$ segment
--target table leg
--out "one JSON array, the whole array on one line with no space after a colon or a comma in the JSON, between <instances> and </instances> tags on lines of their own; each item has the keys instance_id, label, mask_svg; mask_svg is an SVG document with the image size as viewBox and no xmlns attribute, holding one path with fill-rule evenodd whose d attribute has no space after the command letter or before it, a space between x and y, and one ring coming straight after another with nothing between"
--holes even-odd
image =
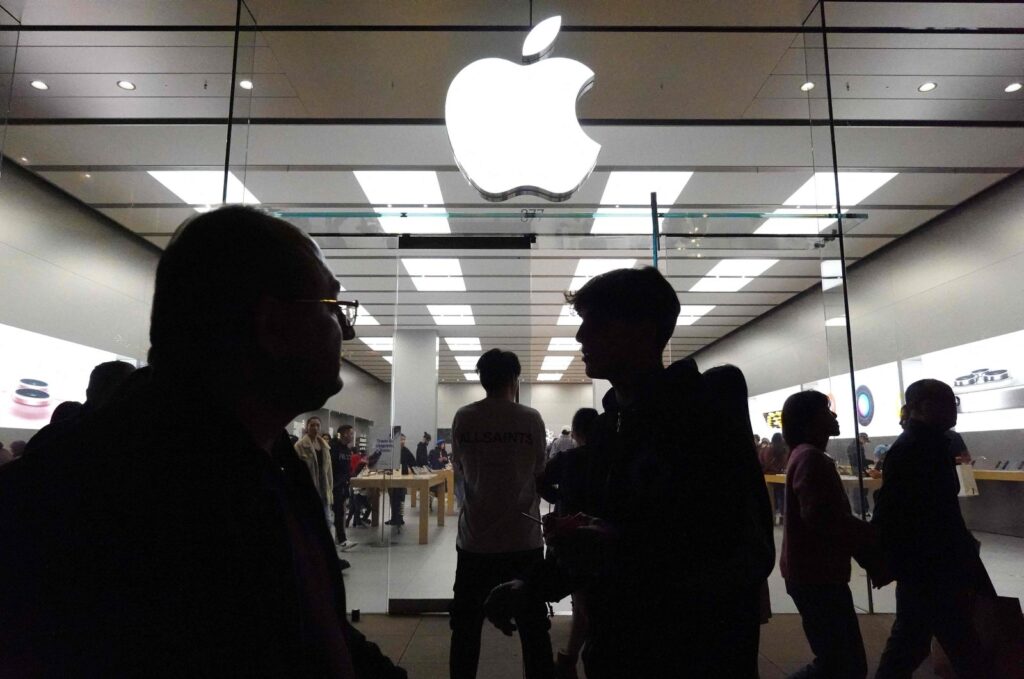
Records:
<instances>
[{"instance_id":1,"label":"table leg","mask_svg":"<svg viewBox=\"0 0 1024 679\"><path fill-rule=\"evenodd\" d=\"M373 489L371 492L370 505L371 503L371 527L379 527L381 507L381 498L382 494L378 489Z\"/></svg>"},{"instance_id":2,"label":"table leg","mask_svg":"<svg viewBox=\"0 0 1024 679\"><path fill-rule=\"evenodd\" d=\"M444 501L441 496L441 491L444 485L440 485L435 487L438 492L438 498L437 525L443 527L445 524L445 516L446 512L442 505Z\"/></svg>"},{"instance_id":3,"label":"table leg","mask_svg":"<svg viewBox=\"0 0 1024 679\"><path fill-rule=\"evenodd\" d=\"M413 492L414 493L410 493L411 497L411 508L415 508L417 505L417 493Z\"/></svg>"},{"instance_id":4,"label":"table leg","mask_svg":"<svg viewBox=\"0 0 1024 679\"><path fill-rule=\"evenodd\" d=\"M766 483L770 503L773 526L775 523L776 509L775 504L774 483Z\"/></svg>"},{"instance_id":5,"label":"table leg","mask_svg":"<svg viewBox=\"0 0 1024 679\"><path fill-rule=\"evenodd\" d=\"M420 498L421 505L419 515L419 544L428 544L428 539L429 500L428 497L429 490L425 483L418 491Z\"/></svg>"}]
</instances>

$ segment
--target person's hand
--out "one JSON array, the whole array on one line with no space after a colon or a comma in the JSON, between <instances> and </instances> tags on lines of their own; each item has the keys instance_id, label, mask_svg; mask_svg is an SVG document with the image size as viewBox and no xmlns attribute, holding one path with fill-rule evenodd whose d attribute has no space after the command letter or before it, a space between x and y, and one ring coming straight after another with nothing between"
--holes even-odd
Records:
<instances>
[{"instance_id":1,"label":"person's hand","mask_svg":"<svg viewBox=\"0 0 1024 679\"><path fill-rule=\"evenodd\" d=\"M875 479L882 479L882 472L873 468L867 469L867 474L870 478Z\"/></svg>"},{"instance_id":2,"label":"person's hand","mask_svg":"<svg viewBox=\"0 0 1024 679\"><path fill-rule=\"evenodd\" d=\"M526 595L526 587L523 580L513 580L504 583L492 589L484 603L484 614L490 622L507 636L511 636L516 629L513 619L522 606Z\"/></svg>"}]
</instances>

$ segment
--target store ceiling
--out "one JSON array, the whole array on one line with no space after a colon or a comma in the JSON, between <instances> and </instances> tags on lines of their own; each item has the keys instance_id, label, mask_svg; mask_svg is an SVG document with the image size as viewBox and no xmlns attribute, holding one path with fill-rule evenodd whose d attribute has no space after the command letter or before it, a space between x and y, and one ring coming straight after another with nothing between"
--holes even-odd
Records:
<instances>
[{"instance_id":1,"label":"store ceiling","mask_svg":"<svg viewBox=\"0 0 1024 679\"><path fill-rule=\"evenodd\" d=\"M245 33L238 78L252 79L256 87L235 100L235 115L254 123L234 125L231 170L260 201L316 236L345 289L381 324L359 328L362 336L388 336L394 328L437 328L442 336L479 337L483 347L503 346L521 353L527 379L536 379L552 337L571 337L576 328L557 324L565 291L581 258L624 258L650 262L649 237L590 235L610 173L627 170L695 172L670 209L713 216L706 219L664 221L663 267L686 305L715 305L692 325L679 327L670 346L673 357L688 355L821 281L820 237L754 237L764 218L715 218L722 213L767 213L777 209L815 173L832 169L829 128L806 120L827 118L821 37L804 33L711 33L563 32L556 53L584 61L597 73L595 88L578 102L585 131L603 146L595 172L570 202L556 205L531 197L490 205L476 194L454 166L442 119L446 85L461 67L482 56L516 57L525 32L449 30L414 32L374 31ZM192 31L20 32L5 154L160 247L192 210L147 171L218 169L224 161L233 33ZM1005 84L1024 78L1024 35L898 35L873 33L831 35L829 52L836 118L854 122L836 127L840 170L899 173L850 211L865 215L848 221L847 256L855 262L1024 166L1024 92L1005 93ZM428 170L436 173L444 209L464 216L447 220L454 236L537 234L531 250L483 250L465 247L407 250L373 218L352 215L373 210L353 170ZM366 3L279 3L254 0L247 5L261 25L455 25L524 26L529 20L526 2ZM667 25L800 26L813 2L767 3L672 2L640 3L627 12L621 2L533 3L534 19L562 11L566 24L577 26ZM0 2L26 25L231 25L235 2L138 2L117 4L63 0ZM1024 26L1024 4L971 7L956 5L828 3L832 25L949 26ZM458 258L466 292L421 292L413 285L401 258ZM690 292L694 284L722 259L780 260L737 292ZM385 354L357 341L347 348L352 362L384 380L391 379ZM475 326L436 326L427 304L470 304ZM441 342L441 378L465 380L452 352ZM561 379L586 379L577 355ZM927 79L940 84L931 94L916 90ZM115 87L121 78L137 84L131 93ZM807 79L817 84L808 95L798 89ZM32 89L34 79L46 80L48 91Z\"/></svg>"}]
</instances>

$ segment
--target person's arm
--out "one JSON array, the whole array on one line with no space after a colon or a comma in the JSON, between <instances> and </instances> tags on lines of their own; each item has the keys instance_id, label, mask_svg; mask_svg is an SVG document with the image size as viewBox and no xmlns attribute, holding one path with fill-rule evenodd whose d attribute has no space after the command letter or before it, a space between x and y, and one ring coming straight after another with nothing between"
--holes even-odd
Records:
<instances>
[{"instance_id":1,"label":"person's arm","mask_svg":"<svg viewBox=\"0 0 1024 679\"><path fill-rule=\"evenodd\" d=\"M792 479L792 490L799 500L800 518L812 530L830 537L846 547L851 555L859 553L875 540L870 525L854 517L849 510L849 501L845 492L836 478L837 473L831 462L816 456L806 455L788 468L788 473Z\"/></svg>"}]
</instances>

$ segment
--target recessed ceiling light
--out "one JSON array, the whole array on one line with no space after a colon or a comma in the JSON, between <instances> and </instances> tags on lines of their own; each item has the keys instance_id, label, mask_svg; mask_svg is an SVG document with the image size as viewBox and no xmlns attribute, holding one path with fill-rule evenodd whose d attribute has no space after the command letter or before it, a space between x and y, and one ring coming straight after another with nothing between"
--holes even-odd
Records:
<instances>
[{"instance_id":1,"label":"recessed ceiling light","mask_svg":"<svg viewBox=\"0 0 1024 679\"><path fill-rule=\"evenodd\" d=\"M592 233L624 233L651 234L652 228L650 213L650 192L656 192L659 206L671 206L676 202L681 192L692 176L694 172L611 172L599 204L612 206L626 204L645 206L645 208L600 208L595 215ZM659 218L659 228L663 220Z\"/></svg>"},{"instance_id":2,"label":"recessed ceiling light","mask_svg":"<svg viewBox=\"0 0 1024 679\"><path fill-rule=\"evenodd\" d=\"M563 305L561 309L559 317L557 321L557 325L571 325L576 326L581 325L582 319L578 316L573 308L569 305Z\"/></svg>"},{"instance_id":3,"label":"recessed ceiling light","mask_svg":"<svg viewBox=\"0 0 1024 679\"><path fill-rule=\"evenodd\" d=\"M924 93L932 91L937 88L937 83L929 81L921 84L918 88L918 91Z\"/></svg>"},{"instance_id":4,"label":"recessed ceiling light","mask_svg":"<svg viewBox=\"0 0 1024 679\"><path fill-rule=\"evenodd\" d=\"M807 92L814 89L815 83L810 81L806 81L800 87L800 91Z\"/></svg>"},{"instance_id":5,"label":"recessed ceiling light","mask_svg":"<svg viewBox=\"0 0 1024 679\"><path fill-rule=\"evenodd\" d=\"M92 175L90 173L86 173L83 175L85 179L91 179Z\"/></svg>"},{"instance_id":6,"label":"recessed ceiling light","mask_svg":"<svg viewBox=\"0 0 1024 679\"><path fill-rule=\"evenodd\" d=\"M845 317L840 316L830 318L825 321L825 325L829 327L845 327L847 323Z\"/></svg>"},{"instance_id":7,"label":"recessed ceiling light","mask_svg":"<svg viewBox=\"0 0 1024 679\"><path fill-rule=\"evenodd\" d=\"M27 157L22 156L20 159L22 163L28 163L29 161Z\"/></svg>"},{"instance_id":8,"label":"recessed ceiling light","mask_svg":"<svg viewBox=\"0 0 1024 679\"><path fill-rule=\"evenodd\" d=\"M482 351L480 339L475 337L446 337L445 340L448 346L451 351Z\"/></svg>"},{"instance_id":9,"label":"recessed ceiling light","mask_svg":"<svg viewBox=\"0 0 1024 679\"><path fill-rule=\"evenodd\" d=\"M551 339L547 351L577 351L581 350L581 344L571 337L553 337Z\"/></svg>"},{"instance_id":10,"label":"recessed ceiling light","mask_svg":"<svg viewBox=\"0 0 1024 679\"><path fill-rule=\"evenodd\" d=\"M1019 82L1014 82L1009 84L1004 88L1004 92L1009 93L1014 93L1021 90L1024 85Z\"/></svg>"},{"instance_id":11,"label":"recessed ceiling light","mask_svg":"<svg viewBox=\"0 0 1024 679\"><path fill-rule=\"evenodd\" d=\"M716 265L690 289L694 292L734 292L740 290L752 281L756 277L779 261L775 259L735 259L733 260L723 260Z\"/></svg>"},{"instance_id":12,"label":"recessed ceiling light","mask_svg":"<svg viewBox=\"0 0 1024 679\"><path fill-rule=\"evenodd\" d=\"M476 369L476 365L480 358L480 356L468 356L464 355L454 357L461 370L471 372Z\"/></svg>"},{"instance_id":13,"label":"recessed ceiling light","mask_svg":"<svg viewBox=\"0 0 1024 679\"><path fill-rule=\"evenodd\" d=\"M380 212L385 210L393 204L421 204L444 205L437 175L434 171L354 171L355 176L374 211ZM412 209L401 209L398 214L381 215L378 219L385 233L451 233L444 209L435 208L431 209L416 208Z\"/></svg>"},{"instance_id":14,"label":"recessed ceiling light","mask_svg":"<svg viewBox=\"0 0 1024 679\"><path fill-rule=\"evenodd\" d=\"M481 381L479 375L474 372L464 372L464 376L467 381L472 381L477 382Z\"/></svg>"},{"instance_id":15,"label":"recessed ceiling light","mask_svg":"<svg viewBox=\"0 0 1024 679\"><path fill-rule=\"evenodd\" d=\"M472 310L470 305L427 305L428 311L437 325L475 325L475 321Z\"/></svg>"},{"instance_id":16,"label":"recessed ceiling light","mask_svg":"<svg viewBox=\"0 0 1024 679\"><path fill-rule=\"evenodd\" d=\"M222 202L224 178L224 173L218 170L180 171L147 171L150 175L184 202L192 206L199 213L205 212ZM233 173L229 172L227 184L227 204L259 204L260 202L242 183Z\"/></svg>"},{"instance_id":17,"label":"recessed ceiling light","mask_svg":"<svg viewBox=\"0 0 1024 679\"><path fill-rule=\"evenodd\" d=\"M715 308L715 305L681 305L680 310L680 314L677 319L676 326L687 326L691 325Z\"/></svg>"},{"instance_id":18,"label":"recessed ceiling light","mask_svg":"<svg viewBox=\"0 0 1024 679\"><path fill-rule=\"evenodd\" d=\"M636 263L637 259L581 259L577 265L574 276L569 286L569 290L577 291L592 278L601 274L618 269L627 268L632 268Z\"/></svg>"},{"instance_id":19,"label":"recessed ceiling light","mask_svg":"<svg viewBox=\"0 0 1024 679\"><path fill-rule=\"evenodd\" d=\"M545 373L543 372L538 374L537 381L543 382L548 381L560 381L562 377L562 373Z\"/></svg>"},{"instance_id":20,"label":"recessed ceiling light","mask_svg":"<svg viewBox=\"0 0 1024 679\"><path fill-rule=\"evenodd\" d=\"M542 363L541 371L546 372L560 372L567 369L573 360L574 356L545 356Z\"/></svg>"},{"instance_id":21,"label":"recessed ceiling light","mask_svg":"<svg viewBox=\"0 0 1024 679\"><path fill-rule=\"evenodd\" d=\"M246 79L239 81L238 85L243 89L248 90L252 90L254 86L253 81Z\"/></svg>"},{"instance_id":22,"label":"recessed ceiling light","mask_svg":"<svg viewBox=\"0 0 1024 679\"><path fill-rule=\"evenodd\" d=\"M45 91L49 89L48 85L44 81L40 80L34 80L29 83L31 87L38 90Z\"/></svg>"},{"instance_id":23,"label":"recessed ceiling light","mask_svg":"<svg viewBox=\"0 0 1024 679\"><path fill-rule=\"evenodd\" d=\"M459 260L454 258L402 258L402 263L411 278L414 285L418 291L430 292L443 291L466 291Z\"/></svg>"},{"instance_id":24,"label":"recessed ceiling light","mask_svg":"<svg viewBox=\"0 0 1024 679\"><path fill-rule=\"evenodd\" d=\"M759 234L816 234L835 223L834 219L812 217L824 210L836 208L835 174L831 172L817 172L782 203L785 207L773 212L784 216L770 218L754 231ZM899 173L881 172L839 172L839 193L844 211L858 204L894 178Z\"/></svg>"},{"instance_id":25,"label":"recessed ceiling light","mask_svg":"<svg viewBox=\"0 0 1024 679\"><path fill-rule=\"evenodd\" d=\"M393 351L394 342L393 337L360 337L359 339L371 349L380 352L389 352Z\"/></svg>"},{"instance_id":26,"label":"recessed ceiling light","mask_svg":"<svg viewBox=\"0 0 1024 679\"><path fill-rule=\"evenodd\" d=\"M117 86L121 89L131 91L136 89L136 85L132 82L127 80L121 80L117 82Z\"/></svg>"}]
</instances>

